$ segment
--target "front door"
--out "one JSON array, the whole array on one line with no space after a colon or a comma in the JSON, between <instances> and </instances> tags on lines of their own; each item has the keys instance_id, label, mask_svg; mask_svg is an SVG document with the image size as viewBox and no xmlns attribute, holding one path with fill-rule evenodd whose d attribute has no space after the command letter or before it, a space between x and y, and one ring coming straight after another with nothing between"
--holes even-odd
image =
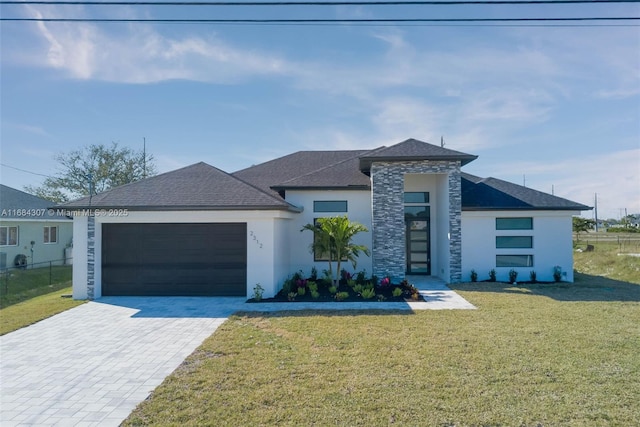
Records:
<instances>
[{"instance_id":1,"label":"front door","mask_svg":"<svg viewBox=\"0 0 640 427\"><path fill-rule=\"evenodd\" d=\"M430 223L429 218L417 220L411 219L406 219L406 256L407 264L406 268L407 274L423 274L428 275L431 273L430 246L429 238L430 232Z\"/></svg>"}]
</instances>

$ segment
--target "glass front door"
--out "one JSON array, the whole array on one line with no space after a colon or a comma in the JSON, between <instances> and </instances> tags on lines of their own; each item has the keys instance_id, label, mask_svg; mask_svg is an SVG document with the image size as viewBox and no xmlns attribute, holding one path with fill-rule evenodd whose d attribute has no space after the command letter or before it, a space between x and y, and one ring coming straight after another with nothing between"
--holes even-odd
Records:
<instances>
[{"instance_id":1,"label":"glass front door","mask_svg":"<svg viewBox=\"0 0 640 427\"><path fill-rule=\"evenodd\" d=\"M429 218L417 220L411 219L406 219L406 240L407 244L406 253L407 265L406 269L408 274L424 274L429 275L431 270L430 257L430 244L429 240L430 230L430 223Z\"/></svg>"}]
</instances>

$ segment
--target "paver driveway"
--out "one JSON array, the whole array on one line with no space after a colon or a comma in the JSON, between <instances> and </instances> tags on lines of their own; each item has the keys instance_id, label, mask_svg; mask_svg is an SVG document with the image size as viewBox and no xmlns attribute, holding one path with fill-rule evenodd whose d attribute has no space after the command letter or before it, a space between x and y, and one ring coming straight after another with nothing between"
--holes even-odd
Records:
<instances>
[{"instance_id":1,"label":"paver driveway","mask_svg":"<svg viewBox=\"0 0 640 427\"><path fill-rule=\"evenodd\" d=\"M102 299L82 305L28 327L0 337L0 423L3 427L19 425L104 426L118 426L143 399L156 387L232 313L243 305L245 298L135 298L119 297Z\"/></svg>"}]
</instances>

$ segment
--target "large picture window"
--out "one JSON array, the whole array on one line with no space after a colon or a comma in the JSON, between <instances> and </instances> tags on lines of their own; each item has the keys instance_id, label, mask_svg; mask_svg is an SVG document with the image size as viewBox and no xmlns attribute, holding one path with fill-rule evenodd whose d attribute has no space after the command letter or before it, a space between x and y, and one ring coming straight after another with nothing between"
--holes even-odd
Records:
<instances>
[{"instance_id":1,"label":"large picture window","mask_svg":"<svg viewBox=\"0 0 640 427\"><path fill-rule=\"evenodd\" d=\"M496 236L496 248L500 249L503 248L533 248L533 236Z\"/></svg>"},{"instance_id":2,"label":"large picture window","mask_svg":"<svg viewBox=\"0 0 640 427\"><path fill-rule=\"evenodd\" d=\"M523 217L521 218L496 218L496 230L533 230L533 217Z\"/></svg>"},{"instance_id":3,"label":"large picture window","mask_svg":"<svg viewBox=\"0 0 640 427\"><path fill-rule=\"evenodd\" d=\"M58 238L58 227L56 226L45 226L44 229L44 236L43 240L45 244L50 244L57 243L58 241L57 236Z\"/></svg>"},{"instance_id":4,"label":"large picture window","mask_svg":"<svg viewBox=\"0 0 640 427\"><path fill-rule=\"evenodd\" d=\"M18 242L18 226L11 227L13 226L2 226L0 229L0 246L17 246Z\"/></svg>"},{"instance_id":5,"label":"large picture window","mask_svg":"<svg viewBox=\"0 0 640 427\"><path fill-rule=\"evenodd\" d=\"M348 205L346 200L342 201L314 201L314 212L347 212Z\"/></svg>"},{"instance_id":6,"label":"large picture window","mask_svg":"<svg viewBox=\"0 0 640 427\"><path fill-rule=\"evenodd\" d=\"M496 255L496 267L533 267L533 255Z\"/></svg>"}]
</instances>

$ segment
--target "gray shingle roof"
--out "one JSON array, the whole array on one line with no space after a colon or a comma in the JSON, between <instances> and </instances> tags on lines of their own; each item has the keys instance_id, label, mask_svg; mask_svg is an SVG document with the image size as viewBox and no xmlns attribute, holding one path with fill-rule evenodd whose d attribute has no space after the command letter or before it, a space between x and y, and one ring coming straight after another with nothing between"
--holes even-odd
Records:
<instances>
[{"instance_id":1,"label":"gray shingle roof","mask_svg":"<svg viewBox=\"0 0 640 427\"><path fill-rule=\"evenodd\" d=\"M91 207L96 208L163 209L161 210L196 209L227 210L233 209L248 210L296 209L285 201L266 192L238 178L205 163L201 162L180 169L114 188L92 197ZM89 208L89 197L61 205L66 208Z\"/></svg>"},{"instance_id":2,"label":"gray shingle roof","mask_svg":"<svg viewBox=\"0 0 640 427\"><path fill-rule=\"evenodd\" d=\"M50 201L4 185L0 184L0 220L5 219L21 219L72 220L56 211L48 211L57 204ZM22 213L24 209L29 211Z\"/></svg>"},{"instance_id":3,"label":"gray shingle roof","mask_svg":"<svg viewBox=\"0 0 640 427\"><path fill-rule=\"evenodd\" d=\"M273 188L279 189L294 188L344 188L356 186L368 188L370 184L369 178L358 170L358 158L371 150L338 150L336 151L301 151L235 172L233 176L240 178L266 191L270 191L275 195L279 195Z\"/></svg>"},{"instance_id":4,"label":"gray shingle roof","mask_svg":"<svg viewBox=\"0 0 640 427\"><path fill-rule=\"evenodd\" d=\"M371 165L374 161L400 161L423 160L456 160L461 161L462 166L476 159L477 156L468 154L438 146L414 139L407 139L407 140L389 147L385 147L373 151L361 157L360 162L360 168L367 173L370 169Z\"/></svg>"},{"instance_id":5,"label":"gray shingle roof","mask_svg":"<svg viewBox=\"0 0 640 427\"><path fill-rule=\"evenodd\" d=\"M466 211L479 210L574 210L579 211L592 209L590 207L562 198L495 178L482 178L462 172L462 209Z\"/></svg>"}]
</instances>

